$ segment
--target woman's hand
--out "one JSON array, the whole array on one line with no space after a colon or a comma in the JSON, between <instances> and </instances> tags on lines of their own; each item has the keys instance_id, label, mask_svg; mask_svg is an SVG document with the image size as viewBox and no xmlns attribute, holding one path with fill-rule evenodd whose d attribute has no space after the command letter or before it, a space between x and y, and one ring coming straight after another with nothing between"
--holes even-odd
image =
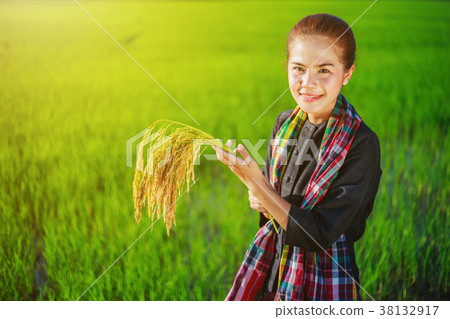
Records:
<instances>
[{"instance_id":1,"label":"woman's hand","mask_svg":"<svg viewBox=\"0 0 450 319\"><path fill-rule=\"evenodd\" d=\"M233 152L234 154L226 152L215 146L211 147L216 151L218 159L229 167L247 187L251 192L252 197L256 198L255 203L259 209L264 208L265 212L264 215L270 219L270 215L275 219L282 228L286 229L287 225L288 213L291 208L291 204L281 197L275 190L263 174L255 160L251 157L245 148L240 144ZM229 148L231 144L231 140L228 140L226 144ZM236 156L238 152L244 159ZM270 211L270 214L266 211Z\"/></svg>"},{"instance_id":2,"label":"woman's hand","mask_svg":"<svg viewBox=\"0 0 450 319\"><path fill-rule=\"evenodd\" d=\"M249 195L249 199L251 208L256 211L260 212L268 219L270 219L270 217L267 211L263 205L255 198L251 191L251 190L248 191Z\"/></svg>"},{"instance_id":3,"label":"woman's hand","mask_svg":"<svg viewBox=\"0 0 450 319\"><path fill-rule=\"evenodd\" d=\"M237 175L238 177L249 189L257 184L264 183L268 183L261 171L258 164L256 162L249 154L243 145L239 144L237 148L233 152L235 153L233 154L229 153L215 146L211 146L216 152L218 159L223 163L229 167L231 171ZM229 148L231 145L231 140L228 140L226 144ZM242 159L234 154L239 153L242 157Z\"/></svg>"}]
</instances>

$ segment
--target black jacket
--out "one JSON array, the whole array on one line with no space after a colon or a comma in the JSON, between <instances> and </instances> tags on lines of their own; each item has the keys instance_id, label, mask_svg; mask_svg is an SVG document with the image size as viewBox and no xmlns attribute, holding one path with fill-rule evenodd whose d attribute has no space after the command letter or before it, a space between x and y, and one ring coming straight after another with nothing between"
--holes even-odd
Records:
<instances>
[{"instance_id":1,"label":"black jacket","mask_svg":"<svg viewBox=\"0 0 450 319\"><path fill-rule=\"evenodd\" d=\"M308 183L317 164L318 152L326 127L327 121L314 125L307 119L301 131L286 168L281 184L281 197L291 203L286 231L276 223L279 233L276 238L275 253L270 273L266 281L269 291L276 291L279 267L283 245L299 246L310 251L320 251L329 247L339 238L341 234L345 233L352 262L354 278L359 284L359 271L356 265L354 254L354 242L361 238L365 230L366 220L372 211L382 172L380 165L380 147L377 135L362 121L342 166L323 199L312 211L304 210L300 208ZM262 172L269 181L269 170L272 148L272 141L281 126L294 110L288 110L279 114L275 122L270 139ZM268 220L260 213L259 227L262 227Z\"/></svg>"}]
</instances>

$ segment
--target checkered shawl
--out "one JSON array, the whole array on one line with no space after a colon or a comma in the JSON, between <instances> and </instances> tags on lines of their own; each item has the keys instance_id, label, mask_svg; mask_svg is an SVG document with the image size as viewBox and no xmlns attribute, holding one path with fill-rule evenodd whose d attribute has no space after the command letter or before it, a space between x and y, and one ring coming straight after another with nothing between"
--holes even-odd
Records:
<instances>
[{"instance_id":1,"label":"checkered shawl","mask_svg":"<svg viewBox=\"0 0 450 319\"><path fill-rule=\"evenodd\" d=\"M236 276L232 287L225 300L280 300L284 301L307 300L361 300L353 276L349 252L343 234L330 246L319 252L306 251L303 247L284 245L281 259L277 292L274 297L265 297L270 295L264 291L264 283L269 272L274 253L275 233L273 224L269 220L257 233L253 239L247 251L243 262ZM322 200L342 165L355 135L361 123L361 119L354 108L343 95L339 94L334 108L328 121L319 152L319 160L307 187L301 209L310 210ZM281 127L276 135L272 151L272 158L269 171L270 183L276 191L280 194L281 181L292 151L294 144L289 142L297 139L307 115L298 105Z\"/></svg>"}]
</instances>

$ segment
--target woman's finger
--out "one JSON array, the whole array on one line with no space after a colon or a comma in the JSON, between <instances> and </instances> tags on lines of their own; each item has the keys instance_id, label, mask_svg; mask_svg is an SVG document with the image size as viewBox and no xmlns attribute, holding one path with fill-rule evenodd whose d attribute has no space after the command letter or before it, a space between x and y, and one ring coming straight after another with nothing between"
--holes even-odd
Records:
<instances>
[{"instance_id":1,"label":"woman's finger","mask_svg":"<svg viewBox=\"0 0 450 319\"><path fill-rule=\"evenodd\" d=\"M248 190L249 197L249 201L250 203L252 208L258 211L263 212L267 212L267 211L263 205L256 199L250 190Z\"/></svg>"},{"instance_id":2,"label":"woman's finger","mask_svg":"<svg viewBox=\"0 0 450 319\"><path fill-rule=\"evenodd\" d=\"M216 150L218 158L225 164L229 166L231 165L232 166L237 164L241 165L245 165L244 161L240 158L234 154L229 153L218 147L214 147L215 151Z\"/></svg>"},{"instance_id":3,"label":"woman's finger","mask_svg":"<svg viewBox=\"0 0 450 319\"><path fill-rule=\"evenodd\" d=\"M250 206L253 210L264 213L268 211L262 206L258 204L251 204Z\"/></svg>"},{"instance_id":4,"label":"woman's finger","mask_svg":"<svg viewBox=\"0 0 450 319\"><path fill-rule=\"evenodd\" d=\"M216 155L219 161L228 166L229 166L228 159L226 159L224 155L225 153L224 151L216 146L212 146L212 148L216 151Z\"/></svg>"},{"instance_id":5,"label":"woman's finger","mask_svg":"<svg viewBox=\"0 0 450 319\"><path fill-rule=\"evenodd\" d=\"M256 197L255 197L251 191L250 190L248 191L249 195L249 200L253 201L257 201Z\"/></svg>"},{"instance_id":6,"label":"woman's finger","mask_svg":"<svg viewBox=\"0 0 450 319\"><path fill-rule=\"evenodd\" d=\"M237 149L239 153L242 157L244 159L243 162L244 165L250 165L250 164L253 160L253 159L245 148L242 144L239 144L237 148Z\"/></svg>"},{"instance_id":7,"label":"woman's finger","mask_svg":"<svg viewBox=\"0 0 450 319\"><path fill-rule=\"evenodd\" d=\"M214 150L215 151L216 151L217 158L221 161L222 159L222 154L219 149L219 148L214 145L211 145L211 146Z\"/></svg>"},{"instance_id":8,"label":"woman's finger","mask_svg":"<svg viewBox=\"0 0 450 319\"><path fill-rule=\"evenodd\" d=\"M267 210L265 208L260 202L256 201L250 201L250 205L252 208L252 209L262 212L266 212Z\"/></svg>"},{"instance_id":9,"label":"woman's finger","mask_svg":"<svg viewBox=\"0 0 450 319\"><path fill-rule=\"evenodd\" d=\"M256 211L261 213L268 219L270 219L270 217L267 210L262 206L258 205L251 205L251 208Z\"/></svg>"}]
</instances>

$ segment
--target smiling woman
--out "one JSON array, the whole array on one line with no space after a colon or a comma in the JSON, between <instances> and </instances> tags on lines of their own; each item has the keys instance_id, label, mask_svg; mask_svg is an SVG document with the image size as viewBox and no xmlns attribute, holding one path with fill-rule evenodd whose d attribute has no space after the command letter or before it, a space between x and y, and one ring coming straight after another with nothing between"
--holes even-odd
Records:
<instances>
[{"instance_id":1,"label":"smiling woman","mask_svg":"<svg viewBox=\"0 0 450 319\"><path fill-rule=\"evenodd\" d=\"M306 36L300 36L290 45L288 63L288 75L290 88L292 95L297 103L302 106L303 111L308 113L308 119L312 124L316 124L326 121L336 103L336 98L340 91L342 86L348 83L355 68L354 64L346 71L341 64L337 54L337 50L333 45L330 49L332 42L325 36ZM319 52L323 52L321 55L317 56Z\"/></svg>"},{"instance_id":2,"label":"smiling woman","mask_svg":"<svg viewBox=\"0 0 450 319\"><path fill-rule=\"evenodd\" d=\"M298 105L302 105L302 110L308 114L308 119L313 125L327 120L336 102L337 97L343 85L348 83L355 68L354 62L355 58L356 44L352 31L345 21L337 17L321 15L315 15L306 17L296 24L288 36L286 65L291 93Z\"/></svg>"},{"instance_id":3,"label":"smiling woman","mask_svg":"<svg viewBox=\"0 0 450 319\"><path fill-rule=\"evenodd\" d=\"M355 68L354 62L356 46L353 34L347 23L338 17L327 14L315 14L304 18L293 27L288 37L286 65L291 93L298 106L294 109L282 112L276 119L262 172L242 144L230 154L214 146L218 158L232 170L249 189L250 206L260 212L260 229L252 242L225 300L361 300L358 268L355 261L354 243L363 235L367 218L372 210L382 172L380 166L380 148L377 135L363 122L356 110L340 92L343 86L348 83ZM317 152L308 155L311 144ZM271 215L276 223L268 222ZM245 160L235 156L239 152Z\"/></svg>"}]
</instances>

